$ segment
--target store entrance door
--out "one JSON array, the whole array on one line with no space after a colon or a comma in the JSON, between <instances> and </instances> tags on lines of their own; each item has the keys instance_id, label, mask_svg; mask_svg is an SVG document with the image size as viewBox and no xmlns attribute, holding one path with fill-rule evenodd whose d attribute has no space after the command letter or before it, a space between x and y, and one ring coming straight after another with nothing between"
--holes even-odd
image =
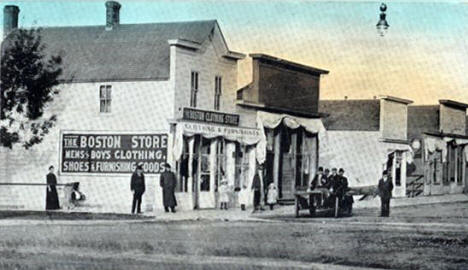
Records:
<instances>
[{"instance_id":1,"label":"store entrance door","mask_svg":"<svg viewBox=\"0 0 468 270\"><path fill-rule=\"evenodd\" d=\"M194 178L194 201L196 209L216 208L215 200L215 196L214 187L212 181L212 170L211 166L212 162L211 153L211 140L199 136L195 141L195 152L194 154L197 158L197 167L196 174Z\"/></svg>"}]
</instances>

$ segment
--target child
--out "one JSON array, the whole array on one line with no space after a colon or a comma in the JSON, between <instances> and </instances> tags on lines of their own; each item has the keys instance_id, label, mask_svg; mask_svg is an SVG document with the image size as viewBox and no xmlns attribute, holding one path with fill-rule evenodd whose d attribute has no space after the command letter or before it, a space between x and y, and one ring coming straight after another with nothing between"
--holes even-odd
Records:
<instances>
[{"instance_id":1,"label":"child","mask_svg":"<svg viewBox=\"0 0 468 270\"><path fill-rule=\"evenodd\" d=\"M274 183L270 183L270 184L268 187L267 198L267 202L270 207L270 210L273 210L274 204L278 203L277 202L277 199L278 193L276 185Z\"/></svg>"},{"instance_id":2,"label":"child","mask_svg":"<svg viewBox=\"0 0 468 270\"><path fill-rule=\"evenodd\" d=\"M220 183L220 185L218 191L219 191L220 209L228 210L229 196L229 191L228 182L224 177Z\"/></svg>"}]
</instances>

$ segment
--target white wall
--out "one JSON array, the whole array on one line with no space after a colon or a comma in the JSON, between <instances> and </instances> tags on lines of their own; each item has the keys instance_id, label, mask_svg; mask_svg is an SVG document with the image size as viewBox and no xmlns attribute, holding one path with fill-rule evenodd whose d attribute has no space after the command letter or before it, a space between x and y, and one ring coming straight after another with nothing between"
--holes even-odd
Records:
<instances>
[{"instance_id":1,"label":"white wall","mask_svg":"<svg viewBox=\"0 0 468 270\"><path fill-rule=\"evenodd\" d=\"M362 131L328 131L328 141L319 141L319 166L330 169L334 167L338 168L342 168L346 171L344 175L348 178L349 186L353 187L373 185L377 185L378 181L381 177L384 166L389 149L401 149L401 145L397 144L381 142L380 132ZM393 196L405 196L403 191L399 191ZM402 186L404 185L402 180Z\"/></svg>"},{"instance_id":2,"label":"white wall","mask_svg":"<svg viewBox=\"0 0 468 270\"><path fill-rule=\"evenodd\" d=\"M173 119L173 105L174 95L170 81L149 81L147 82L79 83L60 85L61 92L47 111L58 116L58 123L45 138L43 142L26 151L17 145L13 150L8 152L7 158L9 163L9 181L17 182L40 183L46 183L45 175L50 164L59 167L59 132L73 130L86 132L105 131L112 131L117 133L121 131L132 132L145 131L169 133L169 126L167 119ZM105 174L96 176L58 175L60 183L79 181L81 190L88 196L86 204L90 206L92 211L130 212L132 194L129 187L130 175ZM15 205L22 205L27 209L45 209L45 186L31 187L17 186L9 189L19 197L11 197ZM102 83L112 85L112 112L108 114L99 114L99 87ZM154 186L159 184L159 177L147 175L146 181L147 192L144 197L144 209L150 209L155 202Z\"/></svg>"},{"instance_id":3,"label":"white wall","mask_svg":"<svg viewBox=\"0 0 468 270\"><path fill-rule=\"evenodd\" d=\"M175 51L176 57L176 79L175 83L176 95L175 109L177 118L182 117L182 108L190 106L191 71L195 71L199 72L199 88L197 98L197 108L205 110L214 110L215 76L222 76L222 94L220 107L220 111L235 113L234 103L235 97L235 92L237 88L237 65L236 61L222 58L221 51L217 51L211 42L206 41L203 45L201 50L197 51L191 51L181 48L172 46L171 50Z\"/></svg>"}]
</instances>

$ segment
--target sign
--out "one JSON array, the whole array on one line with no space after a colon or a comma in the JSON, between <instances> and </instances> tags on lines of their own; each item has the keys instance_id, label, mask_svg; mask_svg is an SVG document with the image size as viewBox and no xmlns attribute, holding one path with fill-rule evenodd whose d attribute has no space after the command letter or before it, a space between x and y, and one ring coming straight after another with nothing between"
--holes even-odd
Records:
<instances>
[{"instance_id":1,"label":"sign","mask_svg":"<svg viewBox=\"0 0 468 270\"><path fill-rule=\"evenodd\" d=\"M248 144L255 143L260 139L260 133L258 129L252 128L228 127L227 126L211 125L200 123L186 122L182 122L179 124L183 125L183 129L184 133L199 134L203 134L214 137L219 137L219 136L235 140L242 141Z\"/></svg>"},{"instance_id":2,"label":"sign","mask_svg":"<svg viewBox=\"0 0 468 270\"><path fill-rule=\"evenodd\" d=\"M145 173L150 174L158 174L164 172L165 169L163 165L166 161L167 153L167 145L168 139L167 134L70 134L66 133L62 136L61 147L61 173L88 173L107 174L130 173L134 172L137 164L141 164Z\"/></svg>"},{"instance_id":3,"label":"sign","mask_svg":"<svg viewBox=\"0 0 468 270\"><path fill-rule=\"evenodd\" d=\"M202 122L220 124L232 126L239 126L239 115L233 114L229 114L218 112L206 111L189 108L183 108L183 120L189 120Z\"/></svg>"}]
</instances>

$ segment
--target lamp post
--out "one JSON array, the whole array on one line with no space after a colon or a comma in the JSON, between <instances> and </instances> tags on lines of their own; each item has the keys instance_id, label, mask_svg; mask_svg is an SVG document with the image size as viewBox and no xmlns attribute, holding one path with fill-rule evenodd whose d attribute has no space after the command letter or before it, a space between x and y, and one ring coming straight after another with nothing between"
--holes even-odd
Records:
<instances>
[{"instance_id":1,"label":"lamp post","mask_svg":"<svg viewBox=\"0 0 468 270\"><path fill-rule=\"evenodd\" d=\"M387 7L385 3L382 3L380 7L380 12L381 10L380 17L380 18L376 26L378 33L383 37L387 31L387 30L389 27L389 25L386 20L386 13Z\"/></svg>"}]
</instances>

